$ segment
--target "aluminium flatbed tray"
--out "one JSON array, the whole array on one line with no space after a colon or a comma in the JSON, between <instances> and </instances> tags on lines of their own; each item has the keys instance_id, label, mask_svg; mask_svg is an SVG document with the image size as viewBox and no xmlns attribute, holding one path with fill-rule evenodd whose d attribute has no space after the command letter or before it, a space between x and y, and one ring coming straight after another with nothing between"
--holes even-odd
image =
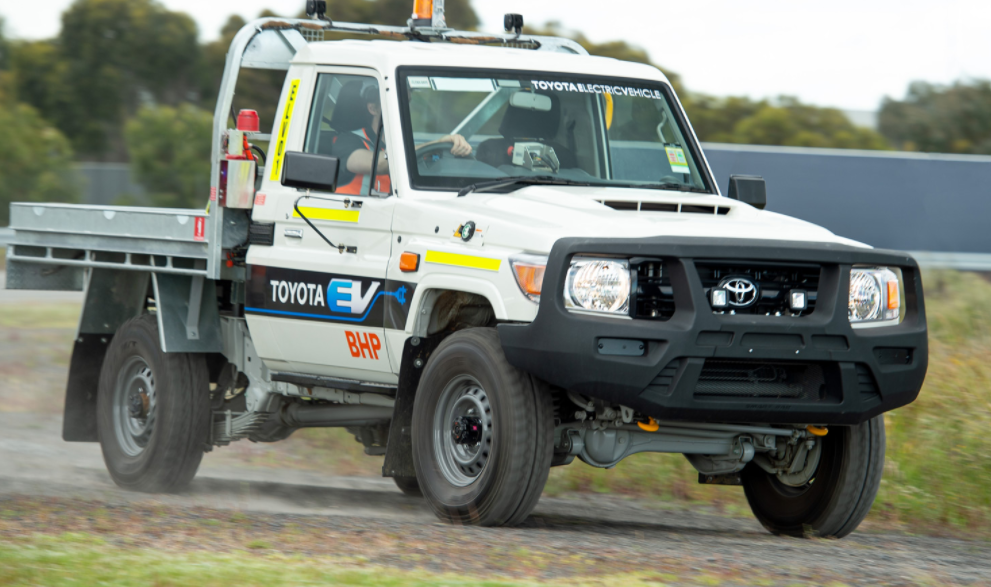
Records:
<instances>
[{"instance_id":1,"label":"aluminium flatbed tray","mask_svg":"<svg viewBox=\"0 0 991 587\"><path fill-rule=\"evenodd\" d=\"M82 268L101 268L201 276L207 276L212 232L208 214L203 210L57 204L13 203L10 208L12 236L7 244L7 289L82 289ZM60 279L51 279L59 268L69 268ZM47 265L48 269L40 270L39 265Z\"/></svg>"}]
</instances>

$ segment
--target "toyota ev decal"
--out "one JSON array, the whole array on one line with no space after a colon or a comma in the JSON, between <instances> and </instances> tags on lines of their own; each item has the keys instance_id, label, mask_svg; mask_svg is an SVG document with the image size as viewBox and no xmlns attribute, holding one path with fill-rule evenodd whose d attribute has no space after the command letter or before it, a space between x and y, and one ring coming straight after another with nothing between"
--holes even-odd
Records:
<instances>
[{"instance_id":1,"label":"toyota ev decal","mask_svg":"<svg viewBox=\"0 0 991 587\"><path fill-rule=\"evenodd\" d=\"M348 276L262 266L252 266L246 294L245 312L297 319L338 321L356 323L366 326L404 329L410 299L416 284L354 276Z\"/></svg>"}]
</instances>

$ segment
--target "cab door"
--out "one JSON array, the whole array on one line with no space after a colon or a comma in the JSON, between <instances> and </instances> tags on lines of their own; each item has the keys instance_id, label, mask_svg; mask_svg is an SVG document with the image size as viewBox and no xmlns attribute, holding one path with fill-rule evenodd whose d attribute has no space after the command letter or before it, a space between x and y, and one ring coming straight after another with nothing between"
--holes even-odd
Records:
<instances>
[{"instance_id":1,"label":"cab door","mask_svg":"<svg viewBox=\"0 0 991 587\"><path fill-rule=\"evenodd\" d=\"M351 194L300 191L280 185L279 137L285 135L285 150L331 155L334 138L353 131L343 108L355 109L354 104L344 104L347 85L377 86L380 101L384 99L377 73L361 68L311 67L289 72L280 108L283 118L274 125L272 150L262 190L253 212L253 221L276 223L273 246L251 245L248 256L250 270L245 311L256 349L270 369L394 383L384 332L392 316L409 304L413 293L384 279L392 250L392 218L396 197L367 191ZM330 246L326 240L345 248L346 253ZM295 105L292 101L293 85L297 82ZM343 176L346 162L340 161Z\"/></svg>"}]
</instances>

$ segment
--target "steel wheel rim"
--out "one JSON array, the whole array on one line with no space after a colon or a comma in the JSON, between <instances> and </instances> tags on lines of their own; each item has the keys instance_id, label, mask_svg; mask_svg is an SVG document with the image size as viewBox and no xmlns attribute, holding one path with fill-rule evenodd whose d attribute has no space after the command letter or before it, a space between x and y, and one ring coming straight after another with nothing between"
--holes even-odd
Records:
<instances>
[{"instance_id":1,"label":"steel wheel rim","mask_svg":"<svg viewBox=\"0 0 991 587\"><path fill-rule=\"evenodd\" d=\"M145 360L137 355L128 358L119 372L115 383L113 401L113 427L118 445L125 454L132 457L139 456L146 448L153 432L157 403L154 374ZM140 400L142 407L140 414L134 415L134 404L136 395Z\"/></svg>"},{"instance_id":2,"label":"steel wheel rim","mask_svg":"<svg viewBox=\"0 0 991 587\"><path fill-rule=\"evenodd\" d=\"M485 390L475 378L468 375L462 375L450 381L441 393L435 409L433 428L435 459L445 480L455 486L464 487L474 482L483 471L491 453L493 433L493 421L491 408ZM453 429L455 421L462 418L477 418L481 429L478 441L467 443L456 441Z\"/></svg>"}]
</instances>

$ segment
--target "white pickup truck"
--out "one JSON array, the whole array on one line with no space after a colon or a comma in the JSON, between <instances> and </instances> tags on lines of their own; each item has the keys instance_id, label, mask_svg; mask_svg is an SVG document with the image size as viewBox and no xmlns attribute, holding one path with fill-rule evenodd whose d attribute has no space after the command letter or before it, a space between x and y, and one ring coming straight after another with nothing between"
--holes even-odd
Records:
<instances>
[{"instance_id":1,"label":"white pickup truck","mask_svg":"<svg viewBox=\"0 0 991 587\"><path fill-rule=\"evenodd\" d=\"M383 471L408 495L421 494L440 518L459 524L513 525L529 516L552 468L579 460L606 469L637 452L683 453L706 483L742 486L758 520L775 534L843 536L854 530L872 506L882 474L885 442L883 413L915 400L927 370L927 333L919 268L908 254L872 249L810 224L763 210L766 194L762 178L734 176L722 195L683 109L665 76L654 67L591 56L570 40L520 35L521 17L507 15L508 33L492 35L446 29L438 10L433 16L395 28L312 20L260 19L245 26L232 41L216 111L208 211L19 203L10 206L14 239L7 251L7 288L83 290L85 299L70 368L64 419L65 441L99 441L111 476L122 487L143 491L178 491L191 482L205 452L236 440L277 441L304 427L347 427L372 455L384 455ZM240 68L287 70L272 135L260 133L251 111L232 119L234 90ZM325 32L372 35L374 40L323 41Z\"/></svg>"}]
</instances>

